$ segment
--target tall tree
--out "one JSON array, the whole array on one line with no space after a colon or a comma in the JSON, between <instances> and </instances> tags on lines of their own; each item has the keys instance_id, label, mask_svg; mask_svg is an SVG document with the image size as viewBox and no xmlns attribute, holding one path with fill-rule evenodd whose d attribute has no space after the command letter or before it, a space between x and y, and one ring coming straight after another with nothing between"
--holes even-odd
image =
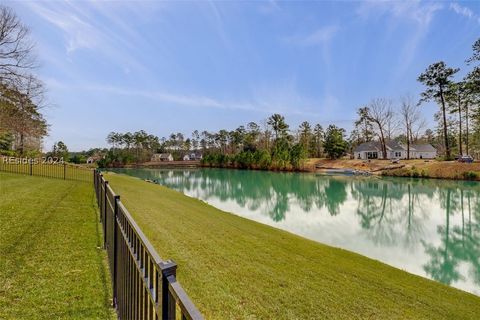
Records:
<instances>
[{"instance_id":1,"label":"tall tree","mask_svg":"<svg viewBox=\"0 0 480 320\"><path fill-rule=\"evenodd\" d=\"M470 121L472 117L471 111L473 111L473 118L475 118L476 111L480 110L480 67L477 66L465 76L464 80L465 84L466 98L464 108L465 121L466 131L465 133L466 153L470 155ZM480 119L480 117L477 117L477 123Z\"/></svg>"},{"instance_id":2,"label":"tall tree","mask_svg":"<svg viewBox=\"0 0 480 320\"><path fill-rule=\"evenodd\" d=\"M366 105L365 107L360 107L357 111L358 118L355 122L355 128L362 140L362 142L367 142L372 141L374 133L373 125L370 119L369 114L369 109Z\"/></svg>"},{"instance_id":3,"label":"tall tree","mask_svg":"<svg viewBox=\"0 0 480 320\"><path fill-rule=\"evenodd\" d=\"M313 131L314 141L315 156L318 157L322 157L323 153L324 141L324 136L325 136L323 128L320 124L316 124Z\"/></svg>"},{"instance_id":4,"label":"tall tree","mask_svg":"<svg viewBox=\"0 0 480 320\"><path fill-rule=\"evenodd\" d=\"M347 143L344 138L345 130L341 128L339 128L334 125L330 125L327 129L325 136L325 144L324 149L330 159L336 159L344 155L347 148Z\"/></svg>"},{"instance_id":5,"label":"tall tree","mask_svg":"<svg viewBox=\"0 0 480 320\"><path fill-rule=\"evenodd\" d=\"M463 126L464 118L462 114L465 108L465 105L468 98L467 95L467 90L466 83L462 81L458 82L454 82L450 83L449 87L445 95L446 101L448 105L450 113L457 114L458 134L458 138L459 154L463 156Z\"/></svg>"},{"instance_id":6,"label":"tall tree","mask_svg":"<svg viewBox=\"0 0 480 320\"><path fill-rule=\"evenodd\" d=\"M399 113L400 115L402 125L406 139L407 149L407 159L410 159L410 147L413 140L413 133L415 124L421 121L421 114L418 105L414 103L412 96L405 96L401 98L401 104Z\"/></svg>"},{"instance_id":7,"label":"tall tree","mask_svg":"<svg viewBox=\"0 0 480 320\"><path fill-rule=\"evenodd\" d=\"M433 100L441 105L444 142L446 156L447 160L451 158L451 151L448 138L448 128L446 110L445 94L451 84L453 75L459 71L459 69L447 67L443 60L430 65L418 78L418 81L426 86L426 90L421 95L420 103Z\"/></svg>"},{"instance_id":8,"label":"tall tree","mask_svg":"<svg viewBox=\"0 0 480 320\"><path fill-rule=\"evenodd\" d=\"M273 114L272 116L268 118L267 124L271 127L274 133L275 137L275 141L276 141L280 138L285 138L288 134L289 125L285 122L285 118L282 115L278 114Z\"/></svg>"},{"instance_id":9,"label":"tall tree","mask_svg":"<svg viewBox=\"0 0 480 320\"><path fill-rule=\"evenodd\" d=\"M311 143L312 136L312 132L311 127L307 120L305 121L300 124L299 129L299 142L302 146L304 151L308 151Z\"/></svg>"},{"instance_id":10,"label":"tall tree","mask_svg":"<svg viewBox=\"0 0 480 320\"><path fill-rule=\"evenodd\" d=\"M377 133L382 149L383 159L387 159L387 155L386 142L387 138L386 133L388 124L393 116L393 113L390 100L382 98L378 98L371 101L367 109L367 116L369 120L373 123L376 128Z\"/></svg>"}]
</instances>

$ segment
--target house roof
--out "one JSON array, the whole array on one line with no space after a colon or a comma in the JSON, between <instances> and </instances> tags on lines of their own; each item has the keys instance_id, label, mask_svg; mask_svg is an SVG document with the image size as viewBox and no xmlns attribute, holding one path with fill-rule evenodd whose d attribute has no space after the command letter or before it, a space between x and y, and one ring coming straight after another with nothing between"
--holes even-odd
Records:
<instances>
[{"instance_id":1,"label":"house roof","mask_svg":"<svg viewBox=\"0 0 480 320\"><path fill-rule=\"evenodd\" d=\"M361 144L355 148L354 152L381 152L382 148L380 142L376 141L372 141L370 142L366 142ZM409 147L411 151L424 152L436 152L436 149L430 144L413 144ZM386 143L387 151L405 151L407 150L406 146L402 143L398 141L390 141Z\"/></svg>"},{"instance_id":2,"label":"house roof","mask_svg":"<svg viewBox=\"0 0 480 320\"><path fill-rule=\"evenodd\" d=\"M413 150L419 152L436 152L436 149L430 144L416 144L412 146Z\"/></svg>"},{"instance_id":3,"label":"house roof","mask_svg":"<svg viewBox=\"0 0 480 320\"><path fill-rule=\"evenodd\" d=\"M372 151L376 151L380 152L382 148L380 142L374 141L369 141L371 142L366 142L359 145L355 148L354 152Z\"/></svg>"}]
</instances>

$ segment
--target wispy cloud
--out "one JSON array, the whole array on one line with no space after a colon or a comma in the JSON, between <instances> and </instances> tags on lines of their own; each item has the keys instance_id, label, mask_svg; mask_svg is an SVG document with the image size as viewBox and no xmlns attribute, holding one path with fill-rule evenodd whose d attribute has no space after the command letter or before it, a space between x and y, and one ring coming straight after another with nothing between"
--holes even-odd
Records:
<instances>
[{"instance_id":1,"label":"wispy cloud","mask_svg":"<svg viewBox=\"0 0 480 320\"><path fill-rule=\"evenodd\" d=\"M82 3L80 6L75 2L24 2L23 5L27 6L30 10L49 23L58 30L64 39L64 47L68 57L80 50L88 50L107 58L111 61L119 66L122 70L140 70L145 71L146 69L135 57L136 51L134 49L139 47L137 42L142 41L142 37L126 25L125 22L112 12L116 7L111 5L107 8L100 4L93 2ZM112 30L121 30L122 32L115 32Z\"/></svg>"},{"instance_id":2,"label":"wispy cloud","mask_svg":"<svg viewBox=\"0 0 480 320\"><path fill-rule=\"evenodd\" d=\"M146 99L157 102L160 105L171 105L192 108L208 108L228 110L239 110L257 112L266 114L277 113L282 113L288 115L319 116L321 112L312 109L319 104L308 100L301 96L296 92L290 90L284 91L282 95L276 90L269 93L267 91L255 92L252 99L241 101L223 101L215 98L204 96L172 93L159 90L147 90L100 84L80 85L66 84L51 78L46 80L48 87L70 91L70 90L89 92L94 92L119 96L127 96Z\"/></svg>"},{"instance_id":3,"label":"wispy cloud","mask_svg":"<svg viewBox=\"0 0 480 320\"><path fill-rule=\"evenodd\" d=\"M455 12L457 14L466 17L466 18L475 20L476 22L480 24L480 16L474 13L470 8L463 6L456 2L452 2L454 3L450 3L449 9Z\"/></svg>"},{"instance_id":4,"label":"wispy cloud","mask_svg":"<svg viewBox=\"0 0 480 320\"><path fill-rule=\"evenodd\" d=\"M433 2L423 2L419 0L413 0L411 1L367 1L362 3L357 9L357 14L363 18L367 18L384 15L389 15L395 18L398 18L415 23L420 26L428 26L431 22L436 12L444 7L441 3Z\"/></svg>"},{"instance_id":5,"label":"wispy cloud","mask_svg":"<svg viewBox=\"0 0 480 320\"><path fill-rule=\"evenodd\" d=\"M400 23L409 25L411 32L400 53L400 58L401 62L396 74L398 76L405 72L414 59L419 46L428 33L432 22L437 12L443 8L443 4L436 2L424 2L416 0L410 1L368 1L361 4L357 9L357 15L363 19L377 18L387 16L390 27L398 28Z\"/></svg>"},{"instance_id":6,"label":"wispy cloud","mask_svg":"<svg viewBox=\"0 0 480 320\"><path fill-rule=\"evenodd\" d=\"M291 44L295 44L303 46L321 46L327 44L334 36L338 32L339 28L337 25L329 25L320 28L310 33L301 35L297 35L291 36L284 38L284 41Z\"/></svg>"}]
</instances>

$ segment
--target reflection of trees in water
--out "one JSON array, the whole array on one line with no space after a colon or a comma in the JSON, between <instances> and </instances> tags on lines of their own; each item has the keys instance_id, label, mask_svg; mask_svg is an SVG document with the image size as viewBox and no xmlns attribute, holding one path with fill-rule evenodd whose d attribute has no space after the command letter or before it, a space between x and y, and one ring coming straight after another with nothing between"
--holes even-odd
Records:
<instances>
[{"instance_id":1,"label":"reflection of trees in water","mask_svg":"<svg viewBox=\"0 0 480 320\"><path fill-rule=\"evenodd\" d=\"M441 242L438 247L423 240L422 242L425 248L425 252L430 256L430 260L424 265L424 270L431 277L436 280L449 285L461 279L465 279L465 275L460 274L458 267L461 262L467 263L469 270L469 277L478 285L480 285L480 207L479 191L477 185L470 189L459 186L458 188L450 187L439 191L439 199L441 203L441 207L445 210L445 225L438 226L437 231L440 236ZM461 224L452 226L452 216L457 214L461 215Z\"/></svg>"},{"instance_id":2,"label":"reflection of trees in water","mask_svg":"<svg viewBox=\"0 0 480 320\"><path fill-rule=\"evenodd\" d=\"M224 170L211 169L207 170L193 170L189 171L179 170L162 171L158 170L127 170L126 173L145 179L153 179L166 186L195 196L207 200L214 198L223 202L229 200L233 200L239 205L253 211L262 208L276 222L284 220L286 214L290 209L291 200L295 201L302 210L306 212L325 207L332 216L340 213L340 206L347 200L346 181L331 179L319 179L315 175L288 173L266 172L256 172L237 170Z\"/></svg>"},{"instance_id":3,"label":"reflection of trees in water","mask_svg":"<svg viewBox=\"0 0 480 320\"><path fill-rule=\"evenodd\" d=\"M423 234L423 224L427 216L424 206L425 200L430 200L434 195L434 189L428 188L419 181L413 180L405 180L400 183L387 179L377 180L371 179L369 180L360 180L352 182L352 197L358 201L357 212L360 218L360 223L362 228L367 231L367 236L373 241L378 244L392 246L397 245L400 241L405 247L413 248Z\"/></svg>"}]
</instances>

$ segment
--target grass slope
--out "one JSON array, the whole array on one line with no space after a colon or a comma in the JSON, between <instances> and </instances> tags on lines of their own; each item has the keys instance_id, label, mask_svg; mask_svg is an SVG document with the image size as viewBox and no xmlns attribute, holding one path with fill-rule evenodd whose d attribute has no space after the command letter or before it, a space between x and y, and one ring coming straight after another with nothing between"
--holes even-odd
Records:
<instances>
[{"instance_id":1,"label":"grass slope","mask_svg":"<svg viewBox=\"0 0 480 320\"><path fill-rule=\"evenodd\" d=\"M87 183L0 173L0 319L113 319L113 312L110 306L110 294L108 268L106 267L104 250L100 249L101 241L97 215L94 204L94 193L91 184Z\"/></svg>"},{"instance_id":2,"label":"grass slope","mask_svg":"<svg viewBox=\"0 0 480 320\"><path fill-rule=\"evenodd\" d=\"M173 259L179 264L178 278L194 302L208 319L477 319L480 312L480 298L475 296L408 273L356 254L317 243L274 228L251 221L219 210L200 201L164 187L122 175L108 174L107 179L163 258Z\"/></svg>"}]
</instances>

